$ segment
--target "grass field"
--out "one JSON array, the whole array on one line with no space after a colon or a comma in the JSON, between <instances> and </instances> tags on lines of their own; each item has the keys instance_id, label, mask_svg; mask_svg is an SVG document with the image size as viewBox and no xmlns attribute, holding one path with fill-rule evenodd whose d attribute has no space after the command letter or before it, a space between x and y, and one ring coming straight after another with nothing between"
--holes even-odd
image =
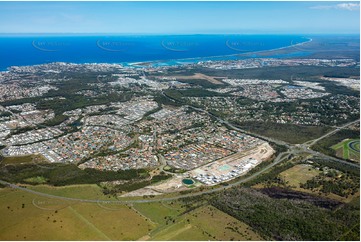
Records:
<instances>
[{"instance_id":1,"label":"grass field","mask_svg":"<svg viewBox=\"0 0 361 242\"><path fill-rule=\"evenodd\" d=\"M280 173L280 175L288 184L289 185L296 188L300 188L300 184L306 182L319 174L319 171L315 169L310 165L304 164L298 164L300 165L296 165L289 169Z\"/></svg>"},{"instance_id":2,"label":"grass field","mask_svg":"<svg viewBox=\"0 0 361 242\"><path fill-rule=\"evenodd\" d=\"M175 222L164 228L151 236L151 240L165 240L169 241L173 240L187 240L185 241L194 240L262 240L262 238L258 235L247 225L211 206L203 206L175 219Z\"/></svg>"},{"instance_id":3,"label":"grass field","mask_svg":"<svg viewBox=\"0 0 361 242\"><path fill-rule=\"evenodd\" d=\"M15 164L36 163L47 163L46 159L43 156L39 155L30 155L28 156L10 157L4 157L4 158L0 163L0 164L4 165Z\"/></svg>"},{"instance_id":4,"label":"grass field","mask_svg":"<svg viewBox=\"0 0 361 242\"><path fill-rule=\"evenodd\" d=\"M297 191L309 193L331 199L346 203L349 203L353 199L359 196L360 192L358 192L355 194L347 197L343 197L333 193L324 193L318 190L319 189L314 190L301 188L300 186L301 182L303 184L320 174L321 172L316 169L310 165L304 164L296 165L289 169L279 174L287 183L287 185L290 185L292 189ZM265 188L264 184L258 184L260 185L254 186L254 188Z\"/></svg>"},{"instance_id":5,"label":"grass field","mask_svg":"<svg viewBox=\"0 0 361 242\"><path fill-rule=\"evenodd\" d=\"M0 189L0 240L135 240L140 238L154 228L154 224L148 221L129 207L124 205L117 205L116 209L107 209L95 203L72 203L62 200L46 198L34 195L21 191L12 190L8 188Z\"/></svg>"},{"instance_id":6,"label":"grass field","mask_svg":"<svg viewBox=\"0 0 361 242\"><path fill-rule=\"evenodd\" d=\"M165 228L158 233L154 236L150 238L150 240L163 241L171 241L184 240L182 241L198 240L202 241L207 240L207 236L204 235L200 229L184 221L180 221Z\"/></svg>"},{"instance_id":7,"label":"grass field","mask_svg":"<svg viewBox=\"0 0 361 242\"><path fill-rule=\"evenodd\" d=\"M336 151L336 156L337 156L344 159L349 159L355 161L360 162L360 140L358 139L346 139L330 147Z\"/></svg>"},{"instance_id":8,"label":"grass field","mask_svg":"<svg viewBox=\"0 0 361 242\"><path fill-rule=\"evenodd\" d=\"M108 206L100 206L96 204L83 203L71 206L74 210L76 214L88 221L93 225L94 231L98 231L108 237L112 240L132 240L139 239L153 229L154 229L155 225L149 221L130 207L123 205L113 205L110 209L106 209Z\"/></svg>"},{"instance_id":9,"label":"grass field","mask_svg":"<svg viewBox=\"0 0 361 242\"><path fill-rule=\"evenodd\" d=\"M135 240L139 239L144 240L256 240L262 239L247 225L211 206L202 206L186 213L186 207L180 202L162 202L128 205L101 203L84 203L44 197L4 187L0 192L0 240ZM80 191L80 186L72 186L67 190L57 190L58 194L72 196ZM82 187L85 195L89 188ZM36 186L42 190L46 190L45 186Z\"/></svg>"},{"instance_id":10,"label":"grass field","mask_svg":"<svg viewBox=\"0 0 361 242\"><path fill-rule=\"evenodd\" d=\"M74 198L89 199L105 199L109 200L116 199L112 196L107 196L102 193L102 188L95 184L86 184L84 185L72 185L57 187L46 185L39 185L33 186L27 185L27 189L28 188L32 190L42 192L48 194L59 196Z\"/></svg>"},{"instance_id":11,"label":"grass field","mask_svg":"<svg viewBox=\"0 0 361 242\"><path fill-rule=\"evenodd\" d=\"M142 214L147 217L152 221L160 225L166 225L166 221L165 217L174 218L175 218L185 211L185 208L182 208L180 204L175 202L171 203L167 203L158 202L154 203L149 203L133 204L134 208Z\"/></svg>"}]
</instances>

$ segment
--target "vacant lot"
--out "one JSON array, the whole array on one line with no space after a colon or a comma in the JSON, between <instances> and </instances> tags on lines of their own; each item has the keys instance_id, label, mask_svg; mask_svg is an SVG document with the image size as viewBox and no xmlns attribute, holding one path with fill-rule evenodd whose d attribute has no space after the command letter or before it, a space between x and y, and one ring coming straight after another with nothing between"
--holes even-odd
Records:
<instances>
[{"instance_id":1,"label":"vacant lot","mask_svg":"<svg viewBox=\"0 0 361 242\"><path fill-rule=\"evenodd\" d=\"M279 174L287 182L289 182L287 184L293 187L298 188L300 187L300 184L302 184L306 182L319 174L319 173L320 172L310 165L304 164L299 164Z\"/></svg>"},{"instance_id":2,"label":"vacant lot","mask_svg":"<svg viewBox=\"0 0 361 242\"><path fill-rule=\"evenodd\" d=\"M223 83L214 78L227 78L225 77L218 77L208 76L204 74L200 73L195 73L194 75L190 76L170 76L168 77L173 77L180 80L196 80L198 79L205 80L213 84L222 85Z\"/></svg>"},{"instance_id":3,"label":"vacant lot","mask_svg":"<svg viewBox=\"0 0 361 242\"><path fill-rule=\"evenodd\" d=\"M280 176L293 190L307 193L341 202L346 203L350 202L355 197L359 196L359 192L357 190L353 192L351 191L353 187L358 187L357 178L352 178L352 175L346 175L339 171L335 173L333 171L329 172L318 170L313 166L309 164L300 164L280 173ZM255 188L265 188L264 184L260 184L262 185L255 186Z\"/></svg>"},{"instance_id":4,"label":"vacant lot","mask_svg":"<svg viewBox=\"0 0 361 242\"><path fill-rule=\"evenodd\" d=\"M9 157L4 157L2 161L0 163L2 165L17 164L34 163L47 163L46 159L43 156L39 155L31 155L27 156Z\"/></svg>"}]
</instances>

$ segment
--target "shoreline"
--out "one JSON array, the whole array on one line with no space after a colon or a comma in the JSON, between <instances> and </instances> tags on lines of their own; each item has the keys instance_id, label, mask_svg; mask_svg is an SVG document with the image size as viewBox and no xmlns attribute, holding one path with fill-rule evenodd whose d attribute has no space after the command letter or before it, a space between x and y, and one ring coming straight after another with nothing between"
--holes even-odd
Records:
<instances>
[{"instance_id":1,"label":"shoreline","mask_svg":"<svg viewBox=\"0 0 361 242\"><path fill-rule=\"evenodd\" d=\"M312 42L314 40L311 38L307 38L308 40L303 42L291 45L281 47L267 50L254 51L243 53L232 54L226 55L209 56L203 57L193 57L177 59L172 59L158 60L148 61L128 62L122 62L131 66L135 65L139 65L141 64L146 65L144 64L149 65L153 63L161 63L173 61L181 61L186 60L184 61L191 60L203 59L212 58L218 58L227 57L240 56L252 54L256 53L269 52L276 51L284 49L291 48L296 46L301 45ZM206 61L208 60L203 60Z\"/></svg>"},{"instance_id":2,"label":"shoreline","mask_svg":"<svg viewBox=\"0 0 361 242\"><path fill-rule=\"evenodd\" d=\"M312 42L314 40L311 38L303 37L307 39L306 41L299 43L281 47L267 50L252 51L243 53L239 53L222 55L209 56L199 57L194 57L175 59L169 59L151 60L147 61L127 62L102 62L90 63L93 64L117 64L121 65L125 68L143 68L151 66L158 63L162 66L177 66L191 64L198 62L213 61L209 59L216 58L242 57L247 58L248 55L252 55L258 53L264 53L276 51L290 48L308 43ZM52 62L45 62L37 64L27 65L19 65L22 66L30 66L46 64L54 63L59 62L65 62L63 61L56 61ZM10 68L17 65L12 65L4 68L5 69L0 69L0 72L6 72ZM66 62L64 63L81 64L88 64L91 62ZM172 64L167 64L167 62L179 62ZM184 62L190 61L188 63L178 63L183 61ZM254 57L257 58L263 58L261 57ZM164 65L160 64L164 63ZM223 60L218 60L221 61ZM160 66L155 66L158 67Z\"/></svg>"}]
</instances>

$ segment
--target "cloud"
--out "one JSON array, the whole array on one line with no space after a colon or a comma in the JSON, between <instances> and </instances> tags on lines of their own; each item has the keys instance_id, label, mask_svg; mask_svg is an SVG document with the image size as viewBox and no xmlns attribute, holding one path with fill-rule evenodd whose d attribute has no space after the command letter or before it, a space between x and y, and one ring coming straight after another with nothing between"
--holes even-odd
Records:
<instances>
[{"instance_id":1,"label":"cloud","mask_svg":"<svg viewBox=\"0 0 361 242\"><path fill-rule=\"evenodd\" d=\"M331 5L323 5L313 6L309 8L312 9L325 10L332 9L338 9L342 10L355 11L360 9L360 4L358 3L339 3L341 4Z\"/></svg>"},{"instance_id":2,"label":"cloud","mask_svg":"<svg viewBox=\"0 0 361 242\"><path fill-rule=\"evenodd\" d=\"M352 11L361 9L360 8L360 4L358 3L340 3L342 4L337 4L336 7L338 9L342 9Z\"/></svg>"}]
</instances>

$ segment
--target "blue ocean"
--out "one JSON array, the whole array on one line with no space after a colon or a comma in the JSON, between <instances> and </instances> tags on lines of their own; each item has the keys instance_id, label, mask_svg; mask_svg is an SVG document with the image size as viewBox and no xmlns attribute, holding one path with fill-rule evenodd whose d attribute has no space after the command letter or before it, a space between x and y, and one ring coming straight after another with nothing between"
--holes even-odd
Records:
<instances>
[{"instance_id":1,"label":"blue ocean","mask_svg":"<svg viewBox=\"0 0 361 242\"><path fill-rule=\"evenodd\" d=\"M118 63L127 65L139 62L153 62L157 65L170 65L184 63L190 63L205 60L218 60L243 58L238 55L252 52L256 56L257 52L285 47L308 41L308 38L302 36L288 35L114 35L110 36L102 35L46 35L0 35L0 70L6 70L9 66L30 65L54 62L89 63Z\"/></svg>"}]
</instances>

